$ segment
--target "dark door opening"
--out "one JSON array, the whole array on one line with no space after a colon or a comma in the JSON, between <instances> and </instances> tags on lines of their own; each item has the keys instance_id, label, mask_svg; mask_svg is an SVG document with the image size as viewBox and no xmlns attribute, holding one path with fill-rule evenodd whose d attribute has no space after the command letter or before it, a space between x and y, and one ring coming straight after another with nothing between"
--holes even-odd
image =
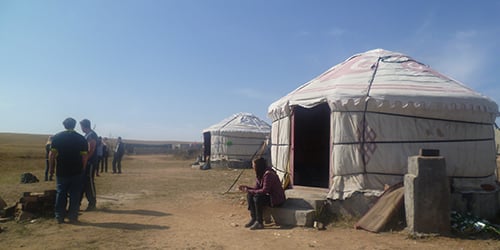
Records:
<instances>
[{"instance_id":1,"label":"dark door opening","mask_svg":"<svg viewBox=\"0 0 500 250\"><path fill-rule=\"evenodd\" d=\"M325 103L309 109L301 107L294 107L293 142L293 185L329 188L329 179L330 125L330 110L328 104Z\"/></svg>"},{"instance_id":2,"label":"dark door opening","mask_svg":"<svg viewBox=\"0 0 500 250\"><path fill-rule=\"evenodd\" d=\"M209 158L211 154L211 136L210 132L207 132L203 133L204 144L203 145L203 161L205 162L210 159Z\"/></svg>"}]
</instances>

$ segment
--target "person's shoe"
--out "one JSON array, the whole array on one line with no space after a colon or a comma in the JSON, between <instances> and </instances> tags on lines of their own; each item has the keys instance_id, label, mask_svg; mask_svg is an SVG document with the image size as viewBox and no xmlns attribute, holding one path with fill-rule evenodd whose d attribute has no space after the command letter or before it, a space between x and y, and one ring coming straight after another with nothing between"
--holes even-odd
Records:
<instances>
[{"instance_id":1,"label":"person's shoe","mask_svg":"<svg viewBox=\"0 0 500 250\"><path fill-rule=\"evenodd\" d=\"M86 212L91 211L95 211L96 210L96 206L88 206L85 211L88 211Z\"/></svg>"},{"instance_id":2,"label":"person's shoe","mask_svg":"<svg viewBox=\"0 0 500 250\"><path fill-rule=\"evenodd\" d=\"M252 226L255 222L254 218L253 220L252 218L248 223L244 225L246 229L247 228L248 228Z\"/></svg>"},{"instance_id":3,"label":"person's shoe","mask_svg":"<svg viewBox=\"0 0 500 250\"><path fill-rule=\"evenodd\" d=\"M250 227L250 230L257 230L262 229L264 228L263 224L257 221Z\"/></svg>"},{"instance_id":4,"label":"person's shoe","mask_svg":"<svg viewBox=\"0 0 500 250\"><path fill-rule=\"evenodd\" d=\"M59 224L63 224L64 222L64 218L56 218L57 223Z\"/></svg>"},{"instance_id":5,"label":"person's shoe","mask_svg":"<svg viewBox=\"0 0 500 250\"><path fill-rule=\"evenodd\" d=\"M80 221L79 220L75 218L76 219L69 219L68 223L70 224L77 225L75 224L80 224Z\"/></svg>"}]
</instances>

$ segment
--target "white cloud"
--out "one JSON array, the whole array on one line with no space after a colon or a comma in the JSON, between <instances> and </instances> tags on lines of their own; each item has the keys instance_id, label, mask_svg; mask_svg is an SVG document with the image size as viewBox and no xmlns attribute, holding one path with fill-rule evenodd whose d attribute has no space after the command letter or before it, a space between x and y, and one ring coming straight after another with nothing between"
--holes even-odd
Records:
<instances>
[{"instance_id":1,"label":"white cloud","mask_svg":"<svg viewBox=\"0 0 500 250\"><path fill-rule=\"evenodd\" d=\"M436 10L434 9L430 9L426 14L422 22L415 32L415 37L418 38L424 36L428 33L429 29L432 29L432 26L435 20L436 14Z\"/></svg>"},{"instance_id":2,"label":"white cloud","mask_svg":"<svg viewBox=\"0 0 500 250\"><path fill-rule=\"evenodd\" d=\"M478 35L478 32L474 30L469 30L467 31L460 31L456 32L455 37L458 40L464 40L468 39L473 38Z\"/></svg>"},{"instance_id":3,"label":"white cloud","mask_svg":"<svg viewBox=\"0 0 500 250\"><path fill-rule=\"evenodd\" d=\"M478 77L481 73L481 68L487 63L488 57L486 46L481 42L482 38L479 32L474 30L456 31L451 38L443 44L441 48L437 50L434 54L433 60L429 62L430 66L443 73L444 74L464 83L473 88L477 87L481 84L478 80Z\"/></svg>"},{"instance_id":4,"label":"white cloud","mask_svg":"<svg viewBox=\"0 0 500 250\"><path fill-rule=\"evenodd\" d=\"M335 27L331 29L326 33L331 36L338 37L342 36L345 32L345 30Z\"/></svg>"},{"instance_id":5,"label":"white cloud","mask_svg":"<svg viewBox=\"0 0 500 250\"><path fill-rule=\"evenodd\" d=\"M251 99L262 100L266 101L270 99L269 95L267 93L261 92L257 90L248 88L242 88L240 89L236 89L235 92L237 94Z\"/></svg>"}]
</instances>

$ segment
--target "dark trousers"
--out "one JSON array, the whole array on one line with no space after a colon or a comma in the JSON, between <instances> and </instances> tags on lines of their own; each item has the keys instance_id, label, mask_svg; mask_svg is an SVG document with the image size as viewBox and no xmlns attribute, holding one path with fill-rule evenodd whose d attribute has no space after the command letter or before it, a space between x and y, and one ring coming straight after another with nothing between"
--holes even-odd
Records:
<instances>
[{"instance_id":1,"label":"dark trousers","mask_svg":"<svg viewBox=\"0 0 500 250\"><path fill-rule=\"evenodd\" d=\"M253 194L247 193L247 197L248 209L250 212L252 220L254 220L260 223L263 223L263 210L264 206L270 206L270 197L269 195L259 194L255 195Z\"/></svg>"},{"instance_id":2,"label":"dark trousers","mask_svg":"<svg viewBox=\"0 0 500 250\"><path fill-rule=\"evenodd\" d=\"M93 173L94 173L94 169L95 163L94 164L89 162L87 165L86 171L85 171L83 179L83 192L81 195L81 199L83 199L84 194L88 201L88 206L91 207L95 207L96 205L96 192Z\"/></svg>"},{"instance_id":3,"label":"dark trousers","mask_svg":"<svg viewBox=\"0 0 500 250\"><path fill-rule=\"evenodd\" d=\"M82 177L80 174L75 176L56 176L56 186L57 194L56 192L55 211L55 216L57 219L62 221L66 216L71 220L76 220L78 217L78 213L80 206L80 198L82 190ZM68 197L69 195L69 207L66 211Z\"/></svg>"},{"instance_id":4,"label":"dark trousers","mask_svg":"<svg viewBox=\"0 0 500 250\"><path fill-rule=\"evenodd\" d=\"M102 161L102 156L98 156L97 159L97 161L95 167L93 169L93 176L98 176L99 174L99 166L101 159Z\"/></svg>"},{"instance_id":5,"label":"dark trousers","mask_svg":"<svg viewBox=\"0 0 500 250\"><path fill-rule=\"evenodd\" d=\"M100 172L102 173L104 170L107 174L108 170L108 157L107 155L102 157L99 164L97 165L100 165Z\"/></svg>"},{"instance_id":6,"label":"dark trousers","mask_svg":"<svg viewBox=\"0 0 500 250\"><path fill-rule=\"evenodd\" d=\"M45 181L48 181L49 179L49 159L46 159L46 163L45 174Z\"/></svg>"},{"instance_id":7,"label":"dark trousers","mask_svg":"<svg viewBox=\"0 0 500 250\"><path fill-rule=\"evenodd\" d=\"M121 168L121 164L122 156L118 154L115 153L113 159L112 163L113 173L120 173L122 172Z\"/></svg>"}]
</instances>

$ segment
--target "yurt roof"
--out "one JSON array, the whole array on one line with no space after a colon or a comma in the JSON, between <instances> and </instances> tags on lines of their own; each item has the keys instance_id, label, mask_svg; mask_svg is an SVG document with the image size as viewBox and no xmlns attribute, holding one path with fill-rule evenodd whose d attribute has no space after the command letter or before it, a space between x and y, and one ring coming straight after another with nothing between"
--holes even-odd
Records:
<instances>
[{"instance_id":1,"label":"yurt roof","mask_svg":"<svg viewBox=\"0 0 500 250\"><path fill-rule=\"evenodd\" d=\"M263 134L270 133L271 129L270 125L256 116L250 113L236 113L220 122L209 127L203 130L203 133L216 131L223 132L242 132L261 133Z\"/></svg>"},{"instance_id":2,"label":"yurt roof","mask_svg":"<svg viewBox=\"0 0 500 250\"><path fill-rule=\"evenodd\" d=\"M290 107L297 105L308 108L327 102L332 110L362 110L368 108L365 104L369 101L371 107L380 108L390 112L391 109L403 110L408 109L430 110L434 112L439 111L443 113L454 113L448 111L460 111L488 113L488 120L494 119L498 114L498 105L489 98L473 90L461 83L449 77L444 75L404 54L380 49L376 49L355 55L343 62L334 66L322 74L301 86L269 106L268 115L274 120L287 115L290 111Z\"/></svg>"}]
</instances>

